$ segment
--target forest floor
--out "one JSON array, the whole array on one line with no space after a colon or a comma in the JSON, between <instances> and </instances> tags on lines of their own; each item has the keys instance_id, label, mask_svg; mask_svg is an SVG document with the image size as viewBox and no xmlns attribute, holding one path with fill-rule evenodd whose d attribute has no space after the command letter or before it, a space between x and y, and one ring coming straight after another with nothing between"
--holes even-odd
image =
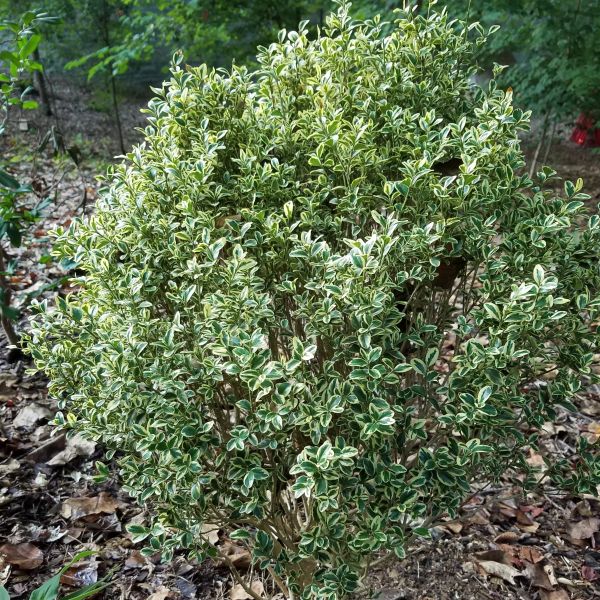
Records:
<instances>
[{"instance_id":1,"label":"forest floor","mask_svg":"<svg viewBox=\"0 0 600 600\"><path fill-rule=\"evenodd\" d=\"M48 424L57 410L47 395L44 377L27 371L32 366L23 359L8 363L5 342L0 338L0 582L8 587L12 599L28 597L28 592L57 572L68 559L83 549L98 552L72 568L63 577L63 593L108 576L111 584L96 597L108 600L138 600L247 598L238 588L231 595L232 582L226 570L210 562L198 564L179 554L171 564L161 564L159 557L145 558L126 532L126 524L148 522L148 514L123 493L116 480L97 485L93 479L95 461L102 458L102 448L76 437L68 440ZM387 600L559 600L600 598L600 502L592 497L558 494L548 487L524 496L515 481L507 479L504 485L491 488L474 488L472 498L462 507L458 519L438 525L431 541L422 541L403 562L391 562L372 571L360 597ZM59 89L56 105L65 142L79 164L68 158L56 159L49 150L33 152L53 122L39 115L30 118L28 133L11 131L0 149L4 156L14 156L12 173L56 198L56 202L32 233L33 242L26 251L18 252L20 266L13 279L25 309L28 302L66 276L59 266L44 260L49 244L48 231L90 211L100 186L94 177L119 150L114 141L114 125L108 115L91 111L87 95ZM591 386L576 399L578 413L561 412L557 423L544 425L542 444L570 458L579 435L600 446L600 387ZM600 202L600 155L557 139L547 161L565 178L583 177L594 204ZM144 123L134 103L123 107L125 132ZM228 539L217 542L229 545L240 567L248 557ZM532 452L527 460L538 465L541 457Z\"/></svg>"}]
</instances>

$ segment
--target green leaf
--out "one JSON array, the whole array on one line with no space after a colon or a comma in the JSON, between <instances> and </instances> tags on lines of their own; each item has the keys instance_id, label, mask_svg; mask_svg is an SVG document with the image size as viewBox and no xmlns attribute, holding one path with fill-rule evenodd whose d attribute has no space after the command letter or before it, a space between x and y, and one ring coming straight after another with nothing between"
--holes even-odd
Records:
<instances>
[{"instance_id":1,"label":"green leaf","mask_svg":"<svg viewBox=\"0 0 600 600\"><path fill-rule=\"evenodd\" d=\"M477 398L478 402L482 404L486 402L490 397L491 396L493 391L491 386L486 386L480 390Z\"/></svg>"},{"instance_id":2,"label":"green leaf","mask_svg":"<svg viewBox=\"0 0 600 600\"><path fill-rule=\"evenodd\" d=\"M363 349L369 349L371 346L371 335L368 333L363 333L358 336L358 340L360 345Z\"/></svg>"},{"instance_id":3,"label":"green leaf","mask_svg":"<svg viewBox=\"0 0 600 600\"><path fill-rule=\"evenodd\" d=\"M187 425L182 428L181 432L183 436L187 438L191 438L197 435L197 428L191 425Z\"/></svg>"},{"instance_id":4,"label":"green leaf","mask_svg":"<svg viewBox=\"0 0 600 600\"><path fill-rule=\"evenodd\" d=\"M143 540L147 538L150 534L150 529L144 526L137 524L131 524L126 526L127 531L132 535L134 543L138 543Z\"/></svg>"},{"instance_id":5,"label":"green leaf","mask_svg":"<svg viewBox=\"0 0 600 600\"><path fill-rule=\"evenodd\" d=\"M61 574L59 573L47 581L41 586L32 592L30 596L29 600L56 600L60 584L60 578Z\"/></svg>"},{"instance_id":6,"label":"green leaf","mask_svg":"<svg viewBox=\"0 0 600 600\"><path fill-rule=\"evenodd\" d=\"M473 453L492 453L495 449L489 445L479 444L472 448Z\"/></svg>"},{"instance_id":7,"label":"green leaf","mask_svg":"<svg viewBox=\"0 0 600 600\"><path fill-rule=\"evenodd\" d=\"M97 473L92 477L96 483L102 483L108 480L110 475L108 467L103 463L99 461L95 461L95 466Z\"/></svg>"},{"instance_id":8,"label":"green leaf","mask_svg":"<svg viewBox=\"0 0 600 600\"><path fill-rule=\"evenodd\" d=\"M502 317L500 310L496 304L492 303L485 303L484 305L484 309L489 316L494 319L498 321L500 321Z\"/></svg>"},{"instance_id":9,"label":"green leaf","mask_svg":"<svg viewBox=\"0 0 600 600\"><path fill-rule=\"evenodd\" d=\"M236 540L245 541L250 539L250 533L245 529L237 529L233 531L232 531L229 537L233 540Z\"/></svg>"},{"instance_id":10,"label":"green leaf","mask_svg":"<svg viewBox=\"0 0 600 600\"><path fill-rule=\"evenodd\" d=\"M104 589L108 587L109 583L105 577L103 580L90 585L70 593L64 596L61 600L83 600L94 596Z\"/></svg>"},{"instance_id":11,"label":"green leaf","mask_svg":"<svg viewBox=\"0 0 600 600\"><path fill-rule=\"evenodd\" d=\"M539 264L534 267L533 276L533 278L535 282L540 287L543 283L545 278L545 271L543 267Z\"/></svg>"},{"instance_id":12,"label":"green leaf","mask_svg":"<svg viewBox=\"0 0 600 600\"><path fill-rule=\"evenodd\" d=\"M416 372L417 372L421 375L424 376L428 373L428 368L425 362L420 359L413 359L411 362L412 366Z\"/></svg>"},{"instance_id":13,"label":"green leaf","mask_svg":"<svg viewBox=\"0 0 600 600\"><path fill-rule=\"evenodd\" d=\"M0 60L5 61L11 63L13 67L19 68L21 64L19 58L16 54L6 50L2 50L4 51L0 51Z\"/></svg>"},{"instance_id":14,"label":"green leaf","mask_svg":"<svg viewBox=\"0 0 600 600\"><path fill-rule=\"evenodd\" d=\"M6 229L6 233L12 245L17 248L21 246L22 240L22 230L20 224L14 222L10 222Z\"/></svg>"},{"instance_id":15,"label":"green leaf","mask_svg":"<svg viewBox=\"0 0 600 600\"><path fill-rule=\"evenodd\" d=\"M417 527L412 530L415 535L428 539L431 538L431 532L428 528L424 527Z\"/></svg>"},{"instance_id":16,"label":"green leaf","mask_svg":"<svg viewBox=\"0 0 600 600\"><path fill-rule=\"evenodd\" d=\"M430 348L427 353L425 361L427 365L431 367L435 365L439 357L439 349L437 348Z\"/></svg>"},{"instance_id":17,"label":"green leaf","mask_svg":"<svg viewBox=\"0 0 600 600\"><path fill-rule=\"evenodd\" d=\"M37 34L34 34L26 41L24 45L20 48L19 55L21 59L25 59L31 55L35 51L39 44L41 40L41 35Z\"/></svg>"},{"instance_id":18,"label":"green leaf","mask_svg":"<svg viewBox=\"0 0 600 600\"><path fill-rule=\"evenodd\" d=\"M14 190L18 190L21 187L18 181L14 177L10 175L4 170L0 169L0 186Z\"/></svg>"},{"instance_id":19,"label":"green leaf","mask_svg":"<svg viewBox=\"0 0 600 600\"><path fill-rule=\"evenodd\" d=\"M20 310L14 307L5 305L0 300L0 314L5 317L12 321L16 321L20 318L21 314Z\"/></svg>"}]
</instances>

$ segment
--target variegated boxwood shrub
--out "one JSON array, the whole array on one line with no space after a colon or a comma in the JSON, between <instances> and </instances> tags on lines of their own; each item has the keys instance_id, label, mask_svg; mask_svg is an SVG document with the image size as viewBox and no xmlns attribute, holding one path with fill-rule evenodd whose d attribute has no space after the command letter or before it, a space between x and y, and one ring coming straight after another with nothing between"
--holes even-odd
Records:
<instances>
[{"instance_id":1,"label":"variegated boxwood shrub","mask_svg":"<svg viewBox=\"0 0 600 600\"><path fill-rule=\"evenodd\" d=\"M526 460L541 425L567 406L589 377L598 346L600 219L585 208L580 182L564 184L564 199L544 190L555 175L546 168L534 182L524 175L519 136L529 118L511 106L511 95L492 84L485 90L473 86L471 54L486 38L480 28L450 22L444 12L424 17L401 11L394 23L352 21L343 4L319 35L309 34L305 23L258 53L258 72L174 66L170 80L149 106L145 142L108 176L108 186L94 216L59 233L56 255L75 260L84 271L78 294L41 307L31 335L31 353L51 380L50 393L59 400L64 424L102 442L117 461L127 491L157 511L155 526L133 530L168 558L181 546L203 557L223 554L222 546L204 539L211 527L250 549L254 559L291 597L337 599L352 591L374 558L390 551L399 556L442 515L453 515L470 492L470 482L494 481L507 472L530 482ZM583 446L571 462L549 463L546 477L582 492L593 491L599 480L598 455Z\"/></svg>"}]
</instances>

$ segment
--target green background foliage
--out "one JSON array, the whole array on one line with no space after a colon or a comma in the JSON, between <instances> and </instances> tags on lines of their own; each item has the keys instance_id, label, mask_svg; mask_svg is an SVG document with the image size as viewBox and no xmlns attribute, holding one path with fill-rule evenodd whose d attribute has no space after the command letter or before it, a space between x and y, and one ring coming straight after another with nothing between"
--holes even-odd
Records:
<instances>
[{"instance_id":1,"label":"green background foliage","mask_svg":"<svg viewBox=\"0 0 600 600\"><path fill-rule=\"evenodd\" d=\"M538 1L534 0L482 0L470 3L456 0L447 3L450 10L458 14L470 14L471 18L487 25L500 25L500 29L482 51L479 58L482 63L490 65L495 61L512 66L500 78L501 85L510 86L514 89L516 99L521 105L534 110L537 116L549 114L559 119L572 118L581 111L590 112L597 117L600 106L600 46L597 39L597 33L600 28L600 2L596 0L575 0L568 2L557 0Z\"/></svg>"},{"instance_id":2,"label":"green background foliage","mask_svg":"<svg viewBox=\"0 0 600 600\"><path fill-rule=\"evenodd\" d=\"M159 85L172 54L180 49L191 64L207 63L213 66L227 66L232 62L253 65L256 46L267 44L280 29L295 29L299 20L308 19L313 26L322 25L324 16L334 4L328 0L289 0L257 2L238 0L231 2L206 0L46 0L44 11L61 18L61 25L50 27L46 33L45 52L53 70L61 71L65 64L84 67L87 76L108 70L116 75L129 72L127 84L143 91L148 83ZM600 47L596 40L600 24L600 0L547 1L529 0L439 0L437 8L446 8L451 16L473 21L478 19L487 27L498 24L502 27L478 56L480 64L491 68L493 62L515 65L499 80L500 85L513 87L518 105L535 111L538 116L550 113L557 119L571 118L583 110L598 114L600 93ZM352 13L362 16L388 13L402 4L388 0L354 0ZM1 0L0 12L15 14L38 6L30 0L17 3ZM421 1L420 11L427 13L430 4Z\"/></svg>"},{"instance_id":3,"label":"green background foliage","mask_svg":"<svg viewBox=\"0 0 600 600\"><path fill-rule=\"evenodd\" d=\"M0 34L6 42L0 53L0 136L4 135L10 109L34 110L38 105L36 101L28 97L31 85L19 90L19 84L24 77L43 70L42 66L34 57L42 38L38 30L53 19L45 13L26 12L16 20L12 20L0 17ZM33 203L28 195L33 191L29 185L20 182L7 172L2 160L0 164L0 321L10 344L18 345L19 339L13 323L21 314L12 304L13 291L8 280L16 268L16 262L10 258L5 246L12 247L20 247L25 233L31 225L39 219L43 210L49 203L49 198L36 199Z\"/></svg>"}]
</instances>

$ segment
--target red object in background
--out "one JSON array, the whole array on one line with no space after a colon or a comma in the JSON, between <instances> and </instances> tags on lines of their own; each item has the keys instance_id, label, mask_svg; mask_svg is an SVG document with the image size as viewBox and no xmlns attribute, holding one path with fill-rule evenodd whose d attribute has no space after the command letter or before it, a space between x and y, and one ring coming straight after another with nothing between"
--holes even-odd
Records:
<instances>
[{"instance_id":1,"label":"red object in background","mask_svg":"<svg viewBox=\"0 0 600 600\"><path fill-rule=\"evenodd\" d=\"M586 140L588 135L587 131L577 126L573 130L570 140L574 142L579 145L585 145Z\"/></svg>"},{"instance_id":2,"label":"red object in background","mask_svg":"<svg viewBox=\"0 0 600 600\"><path fill-rule=\"evenodd\" d=\"M600 128L595 126L595 120L585 113L581 113L578 118L570 138L574 142L581 146L594 147L600 147Z\"/></svg>"}]
</instances>

